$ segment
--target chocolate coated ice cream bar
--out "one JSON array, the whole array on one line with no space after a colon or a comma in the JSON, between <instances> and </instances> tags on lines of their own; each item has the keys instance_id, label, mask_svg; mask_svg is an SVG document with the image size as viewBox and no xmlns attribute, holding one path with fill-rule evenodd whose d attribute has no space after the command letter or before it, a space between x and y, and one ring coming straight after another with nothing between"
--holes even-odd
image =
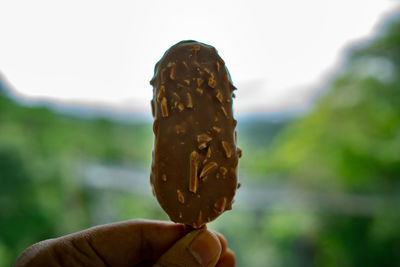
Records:
<instances>
[{"instance_id":1,"label":"chocolate coated ice cream bar","mask_svg":"<svg viewBox=\"0 0 400 267\"><path fill-rule=\"evenodd\" d=\"M153 192L161 206L169 216L172 221L190 225L195 228L200 228L206 223L213 220L226 210L230 211L237 186L237 171L238 159L241 155L241 150L237 148L235 127L237 123L233 116L232 105L233 92L236 88L232 84L229 73L214 47L194 41L182 41L171 47L156 65L154 76L150 83L153 87L153 98L151 102L152 112L154 119L153 129L155 136L151 174L150 179Z\"/></svg>"}]
</instances>

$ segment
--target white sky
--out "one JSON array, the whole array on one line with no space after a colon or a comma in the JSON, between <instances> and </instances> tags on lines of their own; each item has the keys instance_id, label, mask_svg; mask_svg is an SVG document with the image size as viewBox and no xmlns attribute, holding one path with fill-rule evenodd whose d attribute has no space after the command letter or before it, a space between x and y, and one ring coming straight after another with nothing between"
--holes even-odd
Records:
<instances>
[{"instance_id":1,"label":"white sky","mask_svg":"<svg viewBox=\"0 0 400 267\"><path fill-rule=\"evenodd\" d=\"M250 111L276 111L297 107L307 102L326 76L338 62L345 46L370 35L385 15L400 7L396 0L352 0L254 1L250 0L236 1L209 0L195 1L94 1L72 0L68 1L46 0L27 1L11 0L1 0L0 5L0 71L21 95L32 98L49 98L73 103L90 104L105 104L113 108L134 111L150 111L149 102L152 96L152 88L149 84L156 63L170 46L181 40L192 39L214 45L226 63L234 83L238 88L234 111L242 113Z\"/></svg>"}]
</instances>

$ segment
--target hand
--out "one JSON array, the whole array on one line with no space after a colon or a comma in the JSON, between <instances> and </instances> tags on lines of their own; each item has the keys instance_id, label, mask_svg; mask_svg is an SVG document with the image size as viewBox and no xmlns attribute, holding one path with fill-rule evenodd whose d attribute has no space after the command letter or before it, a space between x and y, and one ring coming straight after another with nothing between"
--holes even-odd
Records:
<instances>
[{"instance_id":1,"label":"hand","mask_svg":"<svg viewBox=\"0 0 400 267\"><path fill-rule=\"evenodd\" d=\"M222 235L205 229L189 231L184 225L167 222L136 219L128 221L102 225L55 239L51 239L40 242L26 249L15 262L14 267L49 266L122 266L208 266L235 266L235 257L232 251L227 248L227 242Z\"/></svg>"}]
</instances>

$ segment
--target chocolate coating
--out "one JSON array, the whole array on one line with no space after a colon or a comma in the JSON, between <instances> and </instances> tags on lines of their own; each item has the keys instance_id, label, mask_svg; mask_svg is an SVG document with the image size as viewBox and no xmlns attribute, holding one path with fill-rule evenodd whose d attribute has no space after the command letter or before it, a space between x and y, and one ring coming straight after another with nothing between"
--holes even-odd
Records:
<instances>
[{"instance_id":1,"label":"chocolate coating","mask_svg":"<svg viewBox=\"0 0 400 267\"><path fill-rule=\"evenodd\" d=\"M150 83L153 87L152 112L154 119L153 130L155 138L150 180L155 196L172 221L187 224L199 229L205 223L213 220L226 210L230 210L237 186L237 166L241 151L237 148L235 131L236 121L233 117L232 106L232 99L234 87L224 62L219 56L214 47L194 41L182 41L170 48L156 65L154 76Z\"/></svg>"}]
</instances>

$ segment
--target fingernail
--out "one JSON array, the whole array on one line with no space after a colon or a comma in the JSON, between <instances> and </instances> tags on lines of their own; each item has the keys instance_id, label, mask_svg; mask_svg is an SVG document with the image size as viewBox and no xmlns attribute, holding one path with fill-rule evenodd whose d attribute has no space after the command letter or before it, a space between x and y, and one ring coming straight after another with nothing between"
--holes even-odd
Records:
<instances>
[{"instance_id":1,"label":"fingernail","mask_svg":"<svg viewBox=\"0 0 400 267\"><path fill-rule=\"evenodd\" d=\"M188 247L189 251L202 266L207 266L214 260L218 257L221 252L221 246L218 238L208 231L204 230L198 234L191 242Z\"/></svg>"}]
</instances>

